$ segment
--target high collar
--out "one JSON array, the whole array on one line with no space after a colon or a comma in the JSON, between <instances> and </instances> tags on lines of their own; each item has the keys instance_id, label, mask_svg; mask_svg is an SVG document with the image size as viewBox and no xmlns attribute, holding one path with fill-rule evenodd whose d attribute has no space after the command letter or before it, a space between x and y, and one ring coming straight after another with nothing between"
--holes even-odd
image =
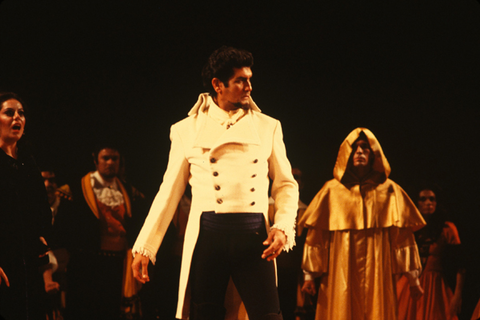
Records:
<instances>
[{"instance_id":1,"label":"high collar","mask_svg":"<svg viewBox=\"0 0 480 320\"><path fill-rule=\"evenodd\" d=\"M251 107L241 119L228 129L227 129L218 122L208 115L208 111L214 104L213 99L207 94L201 94L198 101L189 113L190 116L196 116L198 120L198 129L196 138L194 142L194 147L198 147L212 150L224 144L229 143L249 144L260 145L260 139L254 124L254 110L260 112L260 110L252 100L250 105Z\"/></svg>"},{"instance_id":2,"label":"high collar","mask_svg":"<svg viewBox=\"0 0 480 320\"><path fill-rule=\"evenodd\" d=\"M216 121L220 124L228 129L227 125L230 124L230 126L234 124L244 116L248 112L249 111L241 108L234 110L228 111L224 110L217 105L214 101L210 101L212 97L208 97L208 102L209 107L207 112L208 116Z\"/></svg>"},{"instance_id":3,"label":"high collar","mask_svg":"<svg viewBox=\"0 0 480 320\"><path fill-rule=\"evenodd\" d=\"M214 103L213 100L209 94L210 93L201 93L197 101L190 111L189 110L188 116L196 115L202 112L206 112L207 111L210 104L210 103ZM250 106L250 110L261 112L260 108L258 107L251 97L250 98L249 104Z\"/></svg>"}]
</instances>

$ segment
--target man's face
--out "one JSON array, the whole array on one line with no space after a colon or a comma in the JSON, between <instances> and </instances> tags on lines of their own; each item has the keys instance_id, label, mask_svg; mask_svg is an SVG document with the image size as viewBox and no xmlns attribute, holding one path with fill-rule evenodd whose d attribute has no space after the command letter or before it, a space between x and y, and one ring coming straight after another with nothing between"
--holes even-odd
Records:
<instances>
[{"instance_id":1,"label":"man's face","mask_svg":"<svg viewBox=\"0 0 480 320\"><path fill-rule=\"evenodd\" d=\"M435 212L437 203L436 200L436 196L434 192L430 190L422 190L419 194L418 207L420 212L425 215L428 214L432 214Z\"/></svg>"},{"instance_id":2,"label":"man's face","mask_svg":"<svg viewBox=\"0 0 480 320\"><path fill-rule=\"evenodd\" d=\"M110 180L117 176L120 166L120 155L118 151L110 148L106 148L99 151L98 158L96 164L96 168L100 175L106 180Z\"/></svg>"},{"instance_id":3,"label":"man's face","mask_svg":"<svg viewBox=\"0 0 480 320\"><path fill-rule=\"evenodd\" d=\"M249 106L250 96L252 89L251 79L253 74L250 67L244 67L240 68L234 68L234 74L228 81L228 87L226 87L220 80L218 84L219 88L217 91L217 98L219 106L227 111L245 107Z\"/></svg>"},{"instance_id":4,"label":"man's face","mask_svg":"<svg viewBox=\"0 0 480 320\"><path fill-rule=\"evenodd\" d=\"M43 178L45 187L46 188L48 200L51 205L55 201L56 197L55 193L57 188L57 185L55 177L55 173L51 171L42 171L41 174Z\"/></svg>"},{"instance_id":5,"label":"man's face","mask_svg":"<svg viewBox=\"0 0 480 320\"><path fill-rule=\"evenodd\" d=\"M357 168L367 168L371 166L371 161L373 156L372 151L368 142L364 139L359 139L353 144L352 148L352 152L354 152L353 157L353 166Z\"/></svg>"}]
</instances>

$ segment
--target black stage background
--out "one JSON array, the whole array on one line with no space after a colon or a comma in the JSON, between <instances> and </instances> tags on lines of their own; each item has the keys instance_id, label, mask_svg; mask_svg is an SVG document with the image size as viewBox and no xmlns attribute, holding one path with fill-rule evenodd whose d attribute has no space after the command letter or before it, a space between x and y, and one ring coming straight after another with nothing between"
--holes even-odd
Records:
<instances>
[{"instance_id":1,"label":"black stage background","mask_svg":"<svg viewBox=\"0 0 480 320\"><path fill-rule=\"evenodd\" d=\"M201 68L211 52L223 44L244 48L255 54L253 97L263 112L281 120L289 157L293 163L303 169L306 184L302 197L307 204L327 179L331 179L338 147L351 130L359 126L368 127L377 136L393 169L391 178L409 191L414 183L422 178L433 181L445 188L445 201L470 255L462 319L469 319L474 303L480 298L478 269L479 241L476 234L479 224L478 186L480 157L478 149L480 86L480 4L473 0L374 1L344 1L340 0L289 2L169 2L147 0L135 1L38 1L4 0L0 6L0 90L20 93L30 107L26 134L34 145L39 163L54 166L61 181L79 177L92 169L91 149L98 137L114 135L121 141L127 160L127 177L150 197L154 195L161 181L168 157L170 124L183 119L203 89L200 76Z\"/></svg>"}]
</instances>

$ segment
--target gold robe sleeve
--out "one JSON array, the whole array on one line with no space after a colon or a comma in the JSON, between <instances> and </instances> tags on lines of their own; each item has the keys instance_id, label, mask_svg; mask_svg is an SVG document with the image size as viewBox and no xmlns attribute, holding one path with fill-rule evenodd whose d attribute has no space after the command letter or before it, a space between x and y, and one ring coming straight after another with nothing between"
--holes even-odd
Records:
<instances>
[{"instance_id":1,"label":"gold robe sleeve","mask_svg":"<svg viewBox=\"0 0 480 320\"><path fill-rule=\"evenodd\" d=\"M415 270L421 271L422 267L417 245L416 244L412 229L410 228L404 228L390 227L390 237L392 249L392 270L394 274L399 274Z\"/></svg>"},{"instance_id":2,"label":"gold robe sleeve","mask_svg":"<svg viewBox=\"0 0 480 320\"><path fill-rule=\"evenodd\" d=\"M315 276L319 276L324 273L328 273L328 262L330 242L330 231L317 228L310 228L308 230L306 242L304 248L302 265L302 269L309 272L314 274Z\"/></svg>"}]
</instances>

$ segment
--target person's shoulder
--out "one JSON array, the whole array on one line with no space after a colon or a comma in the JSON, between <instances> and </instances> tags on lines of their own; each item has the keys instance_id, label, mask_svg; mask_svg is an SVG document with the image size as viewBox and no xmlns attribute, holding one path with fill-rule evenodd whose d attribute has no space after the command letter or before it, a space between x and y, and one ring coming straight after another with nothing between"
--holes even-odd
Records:
<instances>
[{"instance_id":1,"label":"person's shoulder","mask_svg":"<svg viewBox=\"0 0 480 320\"><path fill-rule=\"evenodd\" d=\"M89 185L90 183L90 177L93 172L90 172L84 175L72 177L66 180L67 183L57 188L56 193L63 201L72 202L76 202L83 197L84 191L84 184L86 180Z\"/></svg>"},{"instance_id":2,"label":"person's shoulder","mask_svg":"<svg viewBox=\"0 0 480 320\"><path fill-rule=\"evenodd\" d=\"M198 118L198 115L196 113L195 115L191 115L184 118L174 123L173 126L183 125L186 124L190 123L194 121Z\"/></svg>"},{"instance_id":3,"label":"person's shoulder","mask_svg":"<svg viewBox=\"0 0 480 320\"><path fill-rule=\"evenodd\" d=\"M322 188L331 188L344 187L344 185L336 179L329 179L331 180L326 181Z\"/></svg>"},{"instance_id":4,"label":"person's shoulder","mask_svg":"<svg viewBox=\"0 0 480 320\"><path fill-rule=\"evenodd\" d=\"M132 197L133 197L132 201L144 200L145 198L145 197L144 193L143 193L133 186L131 186L132 193Z\"/></svg>"},{"instance_id":5,"label":"person's shoulder","mask_svg":"<svg viewBox=\"0 0 480 320\"><path fill-rule=\"evenodd\" d=\"M332 179L327 181L326 181L317 193L317 195L322 194L324 195L333 191L333 192L340 191L348 190L345 186L337 180L336 179Z\"/></svg>"},{"instance_id":6,"label":"person's shoulder","mask_svg":"<svg viewBox=\"0 0 480 320\"><path fill-rule=\"evenodd\" d=\"M455 234L453 235L458 235L458 230L456 226L453 222L449 221L445 221L444 226L444 230L448 233Z\"/></svg>"},{"instance_id":7,"label":"person's shoulder","mask_svg":"<svg viewBox=\"0 0 480 320\"><path fill-rule=\"evenodd\" d=\"M144 200L146 198L144 193L139 190L129 182L121 179L119 179L119 181L124 187L126 189L131 201L135 202Z\"/></svg>"},{"instance_id":8,"label":"person's shoulder","mask_svg":"<svg viewBox=\"0 0 480 320\"><path fill-rule=\"evenodd\" d=\"M271 123L275 123L280 122L278 119L274 118L273 117L258 111L252 110L250 110L251 113L253 117L258 118L259 120Z\"/></svg>"},{"instance_id":9,"label":"person's shoulder","mask_svg":"<svg viewBox=\"0 0 480 320\"><path fill-rule=\"evenodd\" d=\"M412 203L413 206L415 206L407 192L398 184L390 179L387 178L386 181L376 187L377 192L382 193L385 195L396 196L397 200L401 200Z\"/></svg>"},{"instance_id":10,"label":"person's shoulder","mask_svg":"<svg viewBox=\"0 0 480 320\"><path fill-rule=\"evenodd\" d=\"M460 239L459 235L458 230L454 223L449 221L445 221L444 227L443 230L444 237L446 238L448 243L453 244L460 244Z\"/></svg>"},{"instance_id":11,"label":"person's shoulder","mask_svg":"<svg viewBox=\"0 0 480 320\"><path fill-rule=\"evenodd\" d=\"M246 116L250 116L254 125L256 128L262 130L260 131L272 132L279 129L281 130L281 122L278 120L270 116L255 110L250 110L248 115Z\"/></svg>"},{"instance_id":12,"label":"person's shoulder","mask_svg":"<svg viewBox=\"0 0 480 320\"><path fill-rule=\"evenodd\" d=\"M177 130L181 132L182 131L186 129L186 128L193 127L196 122L198 118L198 115L194 114L196 115L191 115L184 118L178 121L171 126L171 129Z\"/></svg>"},{"instance_id":13,"label":"person's shoulder","mask_svg":"<svg viewBox=\"0 0 480 320\"><path fill-rule=\"evenodd\" d=\"M386 189L390 192L391 192L394 190L400 191L404 192L402 187L392 180L388 178L382 183L381 183L377 186L377 190L381 190Z\"/></svg>"}]
</instances>

